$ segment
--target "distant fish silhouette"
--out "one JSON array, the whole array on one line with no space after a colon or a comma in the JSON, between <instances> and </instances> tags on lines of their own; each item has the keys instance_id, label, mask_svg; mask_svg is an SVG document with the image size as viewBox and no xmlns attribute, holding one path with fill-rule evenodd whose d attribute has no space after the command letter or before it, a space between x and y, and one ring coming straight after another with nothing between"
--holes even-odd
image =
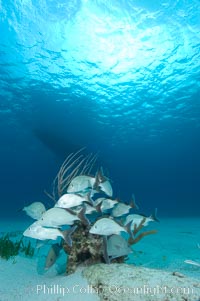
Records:
<instances>
[{"instance_id":1,"label":"distant fish silhouette","mask_svg":"<svg viewBox=\"0 0 200 301\"><path fill-rule=\"evenodd\" d=\"M186 260L183 262L189 264L200 267L200 263L192 260Z\"/></svg>"}]
</instances>

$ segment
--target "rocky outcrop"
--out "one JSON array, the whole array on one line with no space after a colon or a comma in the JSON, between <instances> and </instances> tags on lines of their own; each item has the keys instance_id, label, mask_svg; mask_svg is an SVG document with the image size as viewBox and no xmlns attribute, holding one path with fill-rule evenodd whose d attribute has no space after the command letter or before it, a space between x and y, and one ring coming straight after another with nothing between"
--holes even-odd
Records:
<instances>
[{"instance_id":1,"label":"rocky outcrop","mask_svg":"<svg viewBox=\"0 0 200 301\"><path fill-rule=\"evenodd\" d=\"M161 270L150 269L142 267L136 267L132 265L122 264L112 264L108 265L104 264L95 264L83 270L83 276L86 277L89 283L98 294L101 301L153 301L157 300L162 301L200 301L200 281L194 278L188 278L176 271L172 272L169 272Z\"/></svg>"}]
</instances>

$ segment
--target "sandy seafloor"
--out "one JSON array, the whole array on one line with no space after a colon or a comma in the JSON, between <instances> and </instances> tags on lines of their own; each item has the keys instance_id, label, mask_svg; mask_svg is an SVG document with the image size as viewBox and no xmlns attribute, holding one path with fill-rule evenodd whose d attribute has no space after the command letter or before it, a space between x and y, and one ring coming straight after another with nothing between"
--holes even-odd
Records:
<instances>
[{"instance_id":1,"label":"sandy seafloor","mask_svg":"<svg viewBox=\"0 0 200 301\"><path fill-rule=\"evenodd\" d=\"M56 264L45 273L43 267L46 249L44 248L35 254L33 258L30 258L19 255L7 261L0 258L0 301L10 301L41 300L58 301L63 300L90 301L101 300L91 289L86 279L81 276L81 269L74 274L67 276L63 273L65 269L65 254L63 253ZM184 263L184 260L194 260L200 262L200 250L197 246L200 242L200 218L162 218L160 223L154 224L152 228L158 229L158 233L145 238L140 242L134 246L134 251L129 258L128 263L133 263L138 266L140 266L174 272L175 271L179 272L187 276L195 278L200 282L200 268ZM0 221L1 236L3 232L16 231L22 231L28 227L32 222L32 220L17 221L5 219Z\"/></svg>"}]
</instances>

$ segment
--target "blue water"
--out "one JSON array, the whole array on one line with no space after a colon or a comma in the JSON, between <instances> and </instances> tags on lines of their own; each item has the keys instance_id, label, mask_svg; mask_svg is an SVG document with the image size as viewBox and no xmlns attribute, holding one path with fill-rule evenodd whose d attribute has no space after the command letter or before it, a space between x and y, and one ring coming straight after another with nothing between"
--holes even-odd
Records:
<instances>
[{"instance_id":1,"label":"blue water","mask_svg":"<svg viewBox=\"0 0 200 301\"><path fill-rule=\"evenodd\" d=\"M103 165L112 180L115 195L128 202L133 192L142 211L149 215L157 206L159 216L200 216L200 57L200 2L196 0L163 0L159 1L137 0L90 0L22 1L1 0L0 5L0 195L1 205L0 216L18 216L17 210L28 203L40 200L51 206L51 201L44 195L44 189L49 190L59 167L66 156L84 146L88 152L99 152L99 164Z\"/></svg>"}]
</instances>

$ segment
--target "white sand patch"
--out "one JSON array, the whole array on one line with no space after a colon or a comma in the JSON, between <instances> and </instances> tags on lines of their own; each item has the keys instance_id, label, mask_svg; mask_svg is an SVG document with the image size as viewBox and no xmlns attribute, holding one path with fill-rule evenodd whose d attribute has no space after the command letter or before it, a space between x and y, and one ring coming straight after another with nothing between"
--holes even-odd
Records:
<instances>
[{"instance_id":1,"label":"white sand patch","mask_svg":"<svg viewBox=\"0 0 200 301\"><path fill-rule=\"evenodd\" d=\"M32 259L20 257L15 257L16 262L12 260L7 261L0 259L0 301L25 301L29 300L40 301L59 301L63 300L78 301L98 301L99 298L92 289L85 278L83 278L80 270L73 274L68 276L62 275L63 276L58 275L56 276L52 274L38 275L37 272L36 261Z\"/></svg>"},{"instance_id":2,"label":"white sand patch","mask_svg":"<svg viewBox=\"0 0 200 301\"><path fill-rule=\"evenodd\" d=\"M178 273L164 272L166 271L145 268L141 267L135 267L131 265L121 264L113 264L109 265L103 264L98 264L89 267L83 271L84 276L86 276L90 284L94 286L100 293L101 300L118 301L153 301L157 300L162 301L200 301L200 282L196 279L190 278Z\"/></svg>"}]
</instances>

